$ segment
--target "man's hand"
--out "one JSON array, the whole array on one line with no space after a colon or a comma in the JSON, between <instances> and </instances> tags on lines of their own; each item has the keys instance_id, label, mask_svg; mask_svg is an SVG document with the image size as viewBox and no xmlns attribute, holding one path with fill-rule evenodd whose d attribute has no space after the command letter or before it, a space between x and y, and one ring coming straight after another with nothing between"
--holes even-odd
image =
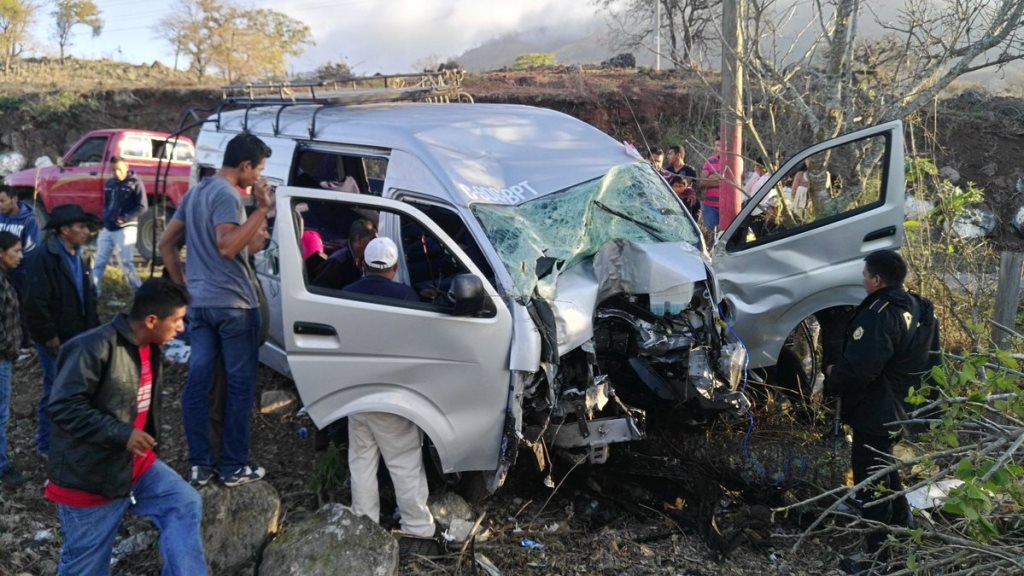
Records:
<instances>
[{"instance_id":1,"label":"man's hand","mask_svg":"<svg viewBox=\"0 0 1024 576\"><path fill-rule=\"evenodd\" d=\"M59 354L60 344L60 338L55 336L46 342L45 346L50 355L55 357Z\"/></svg>"},{"instance_id":2,"label":"man's hand","mask_svg":"<svg viewBox=\"0 0 1024 576\"><path fill-rule=\"evenodd\" d=\"M270 195L271 189L270 185L266 178L260 178L252 187L252 192L259 208L264 208L268 210L272 207Z\"/></svg>"},{"instance_id":3,"label":"man's hand","mask_svg":"<svg viewBox=\"0 0 1024 576\"><path fill-rule=\"evenodd\" d=\"M133 429L127 444L127 450L140 457L144 456L145 452L155 447L156 443L154 438L144 431Z\"/></svg>"}]
</instances>

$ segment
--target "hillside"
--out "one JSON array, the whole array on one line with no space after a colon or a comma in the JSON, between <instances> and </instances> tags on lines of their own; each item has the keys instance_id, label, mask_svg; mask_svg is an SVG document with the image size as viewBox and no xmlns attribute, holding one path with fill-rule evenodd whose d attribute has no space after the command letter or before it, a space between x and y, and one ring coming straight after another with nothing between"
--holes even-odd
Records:
<instances>
[{"instance_id":1,"label":"hillside","mask_svg":"<svg viewBox=\"0 0 1024 576\"><path fill-rule=\"evenodd\" d=\"M0 81L0 104L7 112L0 117L0 153L16 149L30 159L45 155L56 158L86 130L110 127L131 127L175 131L189 109L210 109L218 103L222 92L215 87L196 87L185 74L156 65L135 67L106 62L73 62L63 74L57 74L55 63L46 61L27 64L51 70L47 74L16 81ZM509 71L468 74L463 85L476 101L521 104L552 108L577 117L622 140L630 141L640 148L684 143L698 157L709 149L718 120L718 104L704 82L693 76L666 72L556 68L551 70L520 72ZM960 96L939 102L929 117L908 124L917 155L934 156L940 166L949 166L987 191L989 204L1001 218L1000 242L1014 244L1018 241L1006 225L1021 202L1012 195L1018 178L1024 176L1024 100L988 97L971 91ZM813 142L776 142L781 156L788 156ZM61 77L75 80L64 84Z\"/></svg>"}]
</instances>

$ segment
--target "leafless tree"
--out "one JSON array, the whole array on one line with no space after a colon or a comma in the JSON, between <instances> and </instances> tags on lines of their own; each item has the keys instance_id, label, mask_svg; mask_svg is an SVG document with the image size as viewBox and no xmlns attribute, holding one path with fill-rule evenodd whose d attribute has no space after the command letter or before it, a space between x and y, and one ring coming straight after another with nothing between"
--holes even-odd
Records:
<instances>
[{"instance_id":1,"label":"leafless tree","mask_svg":"<svg viewBox=\"0 0 1024 576\"><path fill-rule=\"evenodd\" d=\"M763 96L762 106L780 105L797 114L814 138L821 140L871 124L907 117L929 103L954 80L972 71L997 68L1024 57L1024 3L1019 0L905 0L894 19L880 19L865 0L814 0L812 4L795 3L790 0L748 0L750 8L746 29L748 51L742 55L747 75L747 86L753 86ZM827 165L811 166L810 176L815 205L822 210L850 200L831 198L825 182ZM884 37L869 40L861 37L862 22L870 18L885 30ZM861 161L867 168L882 155L882 149L864 150ZM746 122L756 136L756 127L751 119L756 110L747 110ZM796 33L798 22L806 24Z\"/></svg>"},{"instance_id":2,"label":"leafless tree","mask_svg":"<svg viewBox=\"0 0 1024 576\"><path fill-rule=\"evenodd\" d=\"M707 56L709 44L719 39L717 23L721 17L721 0L627 0L624 4L618 0L594 0L595 4L610 15L615 28L615 45L617 49L633 51L640 50L655 52L656 19L655 14L657 1L661 6L661 33L667 48L665 55L679 68L694 68L707 63Z\"/></svg>"}]
</instances>

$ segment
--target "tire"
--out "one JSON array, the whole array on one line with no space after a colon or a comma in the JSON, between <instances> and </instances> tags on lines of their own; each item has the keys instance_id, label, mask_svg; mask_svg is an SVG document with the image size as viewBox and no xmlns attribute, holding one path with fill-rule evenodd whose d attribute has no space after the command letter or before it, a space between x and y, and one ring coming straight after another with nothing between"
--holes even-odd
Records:
<instances>
[{"instance_id":1,"label":"tire","mask_svg":"<svg viewBox=\"0 0 1024 576\"><path fill-rule=\"evenodd\" d=\"M489 497L492 493L489 488L489 479L494 476L495 472L474 471L461 473L458 481L455 487L455 491L469 503L474 504L478 503Z\"/></svg>"},{"instance_id":2,"label":"tire","mask_svg":"<svg viewBox=\"0 0 1024 576\"><path fill-rule=\"evenodd\" d=\"M139 219L136 250L145 262L154 262L158 265L162 264L158 248L159 239L165 229L167 220L173 215L173 208L168 207L165 215L163 207L152 205L155 200L151 199L150 209Z\"/></svg>"}]
</instances>

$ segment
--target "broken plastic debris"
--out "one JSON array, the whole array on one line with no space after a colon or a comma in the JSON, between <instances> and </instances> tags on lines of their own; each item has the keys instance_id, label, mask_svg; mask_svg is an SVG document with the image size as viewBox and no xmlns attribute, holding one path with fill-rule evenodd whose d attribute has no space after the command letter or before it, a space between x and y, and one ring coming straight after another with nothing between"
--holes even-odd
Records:
<instances>
[{"instance_id":1,"label":"broken plastic debris","mask_svg":"<svg viewBox=\"0 0 1024 576\"><path fill-rule=\"evenodd\" d=\"M543 485L544 483L545 487L553 489L555 485L551 476L549 475L544 478Z\"/></svg>"},{"instance_id":2,"label":"broken plastic debris","mask_svg":"<svg viewBox=\"0 0 1024 576\"><path fill-rule=\"evenodd\" d=\"M486 576L502 576L501 571L483 554L478 552L473 556L476 563L482 570Z\"/></svg>"},{"instance_id":3,"label":"broken plastic debris","mask_svg":"<svg viewBox=\"0 0 1024 576\"><path fill-rule=\"evenodd\" d=\"M45 530L40 530L35 533L33 539L36 542L48 542L54 540L54 531L51 529L43 529Z\"/></svg>"},{"instance_id":4,"label":"broken plastic debris","mask_svg":"<svg viewBox=\"0 0 1024 576\"><path fill-rule=\"evenodd\" d=\"M540 550L544 548L543 544L534 540L528 538L524 538L520 543L521 547L532 550Z\"/></svg>"},{"instance_id":5,"label":"broken plastic debris","mask_svg":"<svg viewBox=\"0 0 1024 576\"><path fill-rule=\"evenodd\" d=\"M913 509L922 510L930 509L941 505L949 495L950 491L964 484L964 482L958 479L946 479L922 487L906 494L907 501Z\"/></svg>"},{"instance_id":6,"label":"broken plastic debris","mask_svg":"<svg viewBox=\"0 0 1024 576\"><path fill-rule=\"evenodd\" d=\"M190 346L179 339L176 339L171 341L166 347L164 351L164 357L175 363L182 364L188 363L190 356Z\"/></svg>"},{"instance_id":7,"label":"broken plastic debris","mask_svg":"<svg viewBox=\"0 0 1024 576\"><path fill-rule=\"evenodd\" d=\"M157 533L153 531L144 531L133 535L120 541L113 549L113 557L119 558L140 552L149 548L157 541Z\"/></svg>"},{"instance_id":8,"label":"broken plastic debris","mask_svg":"<svg viewBox=\"0 0 1024 576\"><path fill-rule=\"evenodd\" d=\"M560 524L557 522L552 522L552 523L545 526L544 531L549 533L556 532L560 529Z\"/></svg>"}]
</instances>

